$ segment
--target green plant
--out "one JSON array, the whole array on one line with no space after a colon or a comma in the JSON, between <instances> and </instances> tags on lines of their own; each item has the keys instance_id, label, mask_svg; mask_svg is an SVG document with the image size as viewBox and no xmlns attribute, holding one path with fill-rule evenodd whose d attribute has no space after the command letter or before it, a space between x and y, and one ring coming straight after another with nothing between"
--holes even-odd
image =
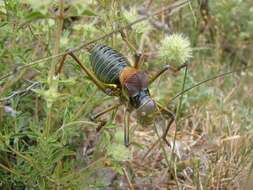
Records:
<instances>
[{"instance_id":1,"label":"green plant","mask_svg":"<svg viewBox=\"0 0 253 190\"><path fill-rule=\"evenodd\" d=\"M246 70L213 80L189 91L181 99L170 100L181 91L183 85L185 90L201 81L244 64L246 59L248 65L252 65L252 4L251 0L239 1L208 1L209 23L204 25L199 3L205 1L193 1L169 13L160 9L175 2L171 0L141 1L125 0L117 1L113 0L71 1L0 0L0 180L0 189L102 189L111 188L124 189L133 186L137 189L154 188L186 189L190 187L202 189L243 189L245 175L249 180L252 175L252 88L252 70ZM90 114L104 109L116 100L103 95L72 60L68 58L60 80L54 77L54 68L62 56L53 57L69 48L79 47L84 42L95 40L102 35L107 36L96 43L107 44L115 48L132 61L133 51L128 48L119 33L107 34L135 21L135 20L157 10L161 11L159 15L124 29L130 42L143 52L144 60L141 67L153 74L166 64L181 64L186 61L190 61L187 73L181 72L174 75L169 72L164 74L160 80L152 85L151 94L154 99L177 113L177 125L173 123L167 137L170 148L160 139L162 129L169 121L162 113L158 115L155 124L156 130L146 127L137 126L135 116L131 117L131 136L133 143L129 148L123 147L122 126L122 117L123 109L119 109L117 113L109 113L101 119L107 123L102 127L97 123L90 121ZM90 68L89 56L84 47L74 53ZM188 39L183 38L179 33L183 33ZM169 28L170 34L163 30Z\"/></svg>"}]
</instances>

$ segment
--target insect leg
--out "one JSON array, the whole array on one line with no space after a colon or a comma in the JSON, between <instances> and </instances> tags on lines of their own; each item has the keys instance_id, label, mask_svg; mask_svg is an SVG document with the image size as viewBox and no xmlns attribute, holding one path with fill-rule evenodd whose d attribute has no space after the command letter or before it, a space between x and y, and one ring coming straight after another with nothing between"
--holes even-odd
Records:
<instances>
[{"instance_id":1,"label":"insect leg","mask_svg":"<svg viewBox=\"0 0 253 190\"><path fill-rule=\"evenodd\" d=\"M187 67L187 64L184 64L176 68L171 66L172 65L167 65L155 75L149 79L149 85L151 84L157 79L165 72L168 70L170 70L175 73L181 70L182 68Z\"/></svg>"},{"instance_id":2,"label":"insect leg","mask_svg":"<svg viewBox=\"0 0 253 190\"><path fill-rule=\"evenodd\" d=\"M161 138L162 138L164 142L165 142L168 147L172 147L171 146L166 137L167 137L168 132L170 128L170 127L175 120L175 116L173 112L168 109L164 107L160 104L157 101L156 103L158 107L159 111L163 111L170 116L170 120L169 123L168 123L166 128L163 132L162 137L157 139L144 155L142 159L144 160L150 153L159 143Z\"/></svg>"},{"instance_id":3,"label":"insect leg","mask_svg":"<svg viewBox=\"0 0 253 190\"><path fill-rule=\"evenodd\" d=\"M137 52L137 50L135 46L130 42L125 32L124 31L120 31L121 36L122 38L130 49L135 52Z\"/></svg>"},{"instance_id":4,"label":"insect leg","mask_svg":"<svg viewBox=\"0 0 253 190\"><path fill-rule=\"evenodd\" d=\"M124 144L127 148L129 145L129 127L130 113L128 109L126 107L124 115Z\"/></svg>"},{"instance_id":5,"label":"insect leg","mask_svg":"<svg viewBox=\"0 0 253 190\"><path fill-rule=\"evenodd\" d=\"M173 112L166 108L161 105L162 104L157 103L158 108L163 111L168 115L170 116L170 120L164 132L163 133L162 138L169 147L170 145L170 144L167 139L166 137L167 137L168 132L170 128L170 127L175 120L175 114Z\"/></svg>"},{"instance_id":6,"label":"insect leg","mask_svg":"<svg viewBox=\"0 0 253 190\"><path fill-rule=\"evenodd\" d=\"M57 75L61 72L64 62L65 64L66 56L69 55L76 61L76 62L81 68L91 79L96 85L98 88L104 92L109 95L114 95L116 93L117 85L113 84L106 84L102 82L94 75L92 71L91 71L83 64L82 63L74 54L74 53L68 50L67 51L67 52L62 58L60 62L59 68L57 69L56 70L56 75Z\"/></svg>"},{"instance_id":7,"label":"insect leg","mask_svg":"<svg viewBox=\"0 0 253 190\"><path fill-rule=\"evenodd\" d=\"M92 115L91 118L90 116L91 120L95 120L99 117L105 114L118 108L123 104L118 103L118 104L113 105L100 112L95 114L96 115Z\"/></svg>"},{"instance_id":8,"label":"insect leg","mask_svg":"<svg viewBox=\"0 0 253 190\"><path fill-rule=\"evenodd\" d=\"M63 65L65 62L66 58L68 54L64 54L61 60L60 60L58 69L55 70L55 75L58 75L61 71L63 67Z\"/></svg>"},{"instance_id":9,"label":"insect leg","mask_svg":"<svg viewBox=\"0 0 253 190\"><path fill-rule=\"evenodd\" d=\"M117 108L121 106L120 104L116 104L116 105L111 106L108 108L98 113L94 116L90 116L90 118L93 122L94 121L99 117L105 114L106 113L107 113L111 111L116 110L117 112ZM100 124L97 128L97 130L96 128L97 133L105 126L106 122L104 121L100 121L102 120L98 121Z\"/></svg>"},{"instance_id":10,"label":"insect leg","mask_svg":"<svg viewBox=\"0 0 253 190\"><path fill-rule=\"evenodd\" d=\"M120 31L121 36L122 38L130 49L134 52L134 68L138 69L143 56L143 54L138 50L137 49L129 40L127 36L124 31Z\"/></svg>"}]
</instances>

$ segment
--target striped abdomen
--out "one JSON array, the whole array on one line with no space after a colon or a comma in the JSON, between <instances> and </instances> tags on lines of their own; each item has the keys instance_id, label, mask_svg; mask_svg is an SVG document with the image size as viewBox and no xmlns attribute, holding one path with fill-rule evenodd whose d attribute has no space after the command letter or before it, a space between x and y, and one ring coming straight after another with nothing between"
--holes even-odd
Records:
<instances>
[{"instance_id":1,"label":"striped abdomen","mask_svg":"<svg viewBox=\"0 0 253 190\"><path fill-rule=\"evenodd\" d=\"M97 45L92 48L90 58L92 69L98 79L105 83L112 84L118 84L120 83L119 78L121 71L126 67L130 66L130 65L127 59L121 54L115 50L111 48L104 45Z\"/></svg>"}]
</instances>

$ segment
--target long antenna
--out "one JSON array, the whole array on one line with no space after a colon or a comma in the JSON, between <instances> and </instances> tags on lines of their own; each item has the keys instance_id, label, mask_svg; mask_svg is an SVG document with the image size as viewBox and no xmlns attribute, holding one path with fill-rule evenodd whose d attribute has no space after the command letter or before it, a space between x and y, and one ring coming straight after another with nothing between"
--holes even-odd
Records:
<instances>
[{"instance_id":1,"label":"long antenna","mask_svg":"<svg viewBox=\"0 0 253 190\"><path fill-rule=\"evenodd\" d=\"M216 79L229 75L233 73L235 73L241 71L245 69L253 68L253 65L249 65L251 66L246 66L241 68L230 71L220 74L216 75L212 77L202 81L190 87L179 93L170 100L169 99L169 103L173 101L177 98L191 90L202 85L203 84Z\"/></svg>"}]
</instances>

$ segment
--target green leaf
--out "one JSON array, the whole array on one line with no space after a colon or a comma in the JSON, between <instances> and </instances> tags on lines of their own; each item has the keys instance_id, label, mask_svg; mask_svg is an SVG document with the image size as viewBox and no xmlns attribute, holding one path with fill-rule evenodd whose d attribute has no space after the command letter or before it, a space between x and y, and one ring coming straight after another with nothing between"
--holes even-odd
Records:
<instances>
[{"instance_id":1,"label":"green leaf","mask_svg":"<svg viewBox=\"0 0 253 190\"><path fill-rule=\"evenodd\" d=\"M74 151L66 150L62 149L64 150L59 149L55 151L51 157L52 164L53 163L54 163L60 160L65 156L74 156L76 153Z\"/></svg>"},{"instance_id":2,"label":"green leaf","mask_svg":"<svg viewBox=\"0 0 253 190\"><path fill-rule=\"evenodd\" d=\"M118 130L117 132L116 130L114 137L114 141L119 144L123 144L124 142L124 131L122 130Z\"/></svg>"},{"instance_id":3,"label":"green leaf","mask_svg":"<svg viewBox=\"0 0 253 190\"><path fill-rule=\"evenodd\" d=\"M0 11L0 15L6 15L6 13L2 11Z\"/></svg>"},{"instance_id":4,"label":"green leaf","mask_svg":"<svg viewBox=\"0 0 253 190\"><path fill-rule=\"evenodd\" d=\"M2 22L1 24L0 22L0 27L3 27L9 23L7 22Z\"/></svg>"},{"instance_id":5,"label":"green leaf","mask_svg":"<svg viewBox=\"0 0 253 190\"><path fill-rule=\"evenodd\" d=\"M22 138L27 136L27 137L35 139L39 137L38 136L36 133L29 131L25 131L27 132L22 132L14 134L10 137L15 138Z\"/></svg>"},{"instance_id":6,"label":"green leaf","mask_svg":"<svg viewBox=\"0 0 253 190\"><path fill-rule=\"evenodd\" d=\"M97 14L93 12L93 11L89 9L85 9L81 14L81 15L92 16L97 16Z\"/></svg>"},{"instance_id":7,"label":"green leaf","mask_svg":"<svg viewBox=\"0 0 253 190\"><path fill-rule=\"evenodd\" d=\"M118 127L114 124L110 124L105 127L109 129L117 128Z\"/></svg>"},{"instance_id":8,"label":"green leaf","mask_svg":"<svg viewBox=\"0 0 253 190\"><path fill-rule=\"evenodd\" d=\"M29 21L37 20L40 19L44 19L48 18L47 15L45 15L40 12L33 12L31 13L26 16L26 20Z\"/></svg>"}]
</instances>

